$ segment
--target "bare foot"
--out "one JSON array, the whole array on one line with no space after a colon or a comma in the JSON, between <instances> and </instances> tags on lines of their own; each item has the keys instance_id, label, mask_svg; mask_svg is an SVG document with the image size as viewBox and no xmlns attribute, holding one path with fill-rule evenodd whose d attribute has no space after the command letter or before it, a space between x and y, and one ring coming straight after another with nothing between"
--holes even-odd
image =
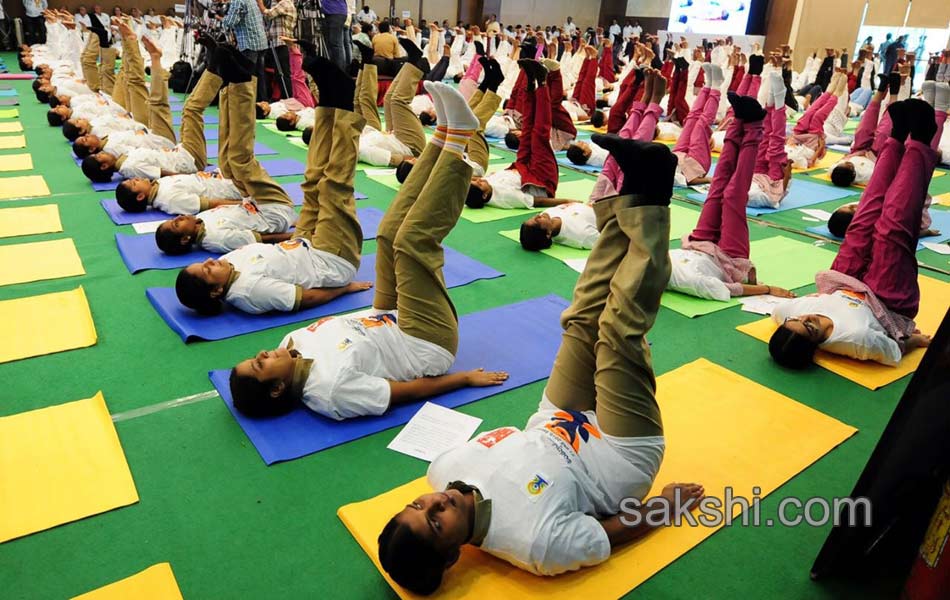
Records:
<instances>
[{"instance_id":1,"label":"bare foot","mask_svg":"<svg viewBox=\"0 0 950 600\"><path fill-rule=\"evenodd\" d=\"M678 506L688 506L690 510L694 510L705 497L705 492L704 488L701 484L691 483L670 483L664 487L660 495L663 498L674 508Z\"/></svg>"},{"instance_id":2,"label":"bare foot","mask_svg":"<svg viewBox=\"0 0 950 600\"><path fill-rule=\"evenodd\" d=\"M346 293L351 293L368 290L373 287L373 282L363 281L358 282L354 281L346 286Z\"/></svg>"},{"instance_id":3,"label":"bare foot","mask_svg":"<svg viewBox=\"0 0 950 600\"><path fill-rule=\"evenodd\" d=\"M143 36L142 42L148 52L153 59L162 57L162 51L149 36Z\"/></svg>"}]
</instances>

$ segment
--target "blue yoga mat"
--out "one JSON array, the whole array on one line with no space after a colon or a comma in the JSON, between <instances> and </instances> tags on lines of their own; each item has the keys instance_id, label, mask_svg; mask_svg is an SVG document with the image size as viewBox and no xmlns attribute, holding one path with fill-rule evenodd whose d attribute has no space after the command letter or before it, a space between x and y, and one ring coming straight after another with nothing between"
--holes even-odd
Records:
<instances>
[{"instance_id":1,"label":"blue yoga mat","mask_svg":"<svg viewBox=\"0 0 950 600\"><path fill-rule=\"evenodd\" d=\"M940 235L920 238L916 250L919 251L924 249L923 241L930 242L939 242L945 240L950 239L950 211L930 210L932 221L930 228L939 231ZM835 241L842 242L843 238L832 235L826 224L824 225L806 228L806 231Z\"/></svg>"},{"instance_id":2,"label":"blue yoga mat","mask_svg":"<svg viewBox=\"0 0 950 600\"><path fill-rule=\"evenodd\" d=\"M779 209L747 207L747 215L756 216L773 214L779 212L806 207L828 201L840 199L853 195L855 191L796 178L791 180L791 184L788 195L783 199ZM692 192L687 196L694 200L705 202L707 195L702 193Z\"/></svg>"},{"instance_id":3,"label":"blue yoga mat","mask_svg":"<svg viewBox=\"0 0 950 600\"><path fill-rule=\"evenodd\" d=\"M259 156L268 155L275 155L279 152L261 143L255 143L254 148L254 154ZM219 151L219 145L216 143L207 143L207 158L217 158Z\"/></svg>"},{"instance_id":4,"label":"blue yoga mat","mask_svg":"<svg viewBox=\"0 0 950 600\"><path fill-rule=\"evenodd\" d=\"M261 167L272 177L276 177L296 175L303 175L305 171L305 164L295 159L271 159L260 161Z\"/></svg>"},{"instance_id":5,"label":"blue yoga mat","mask_svg":"<svg viewBox=\"0 0 950 600\"><path fill-rule=\"evenodd\" d=\"M568 302L557 296L551 295L461 316L459 323L460 337L459 350L452 372L481 368L507 371L511 377L502 385L478 388L464 388L428 400L448 408L454 408L547 378L560 343L561 331L558 325L561 312L568 307ZM230 370L217 370L208 373L213 385L266 464L290 460L314 453L407 423L425 401L395 406L384 415L337 421L320 416L301 405L294 411L281 417L269 419L248 419L234 409L228 385Z\"/></svg>"},{"instance_id":6,"label":"blue yoga mat","mask_svg":"<svg viewBox=\"0 0 950 600\"><path fill-rule=\"evenodd\" d=\"M8 97L17 96L18 94L17 90L12 88L8 89L0 90L0 97Z\"/></svg>"},{"instance_id":7,"label":"blue yoga mat","mask_svg":"<svg viewBox=\"0 0 950 600\"><path fill-rule=\"evenodd\" d=\"M560 165L569 168L592 174L598 174L602 171L602 167L587 165L576 165L568 159L566 157L558 157L556 162Z\"/></svg>"},{"instance_id":8,"label":"blue yoga mat","mask_svg":"<svg viewBox=\"0 0 950 600\"><path fill-rule=\"evenodd\" d=\"M204 124L218 124L219 120L218 116L212 115L204 115L203 120ZM182 115L174 115L172 121L172 126L180 126L182 119Z\"/></svg>"},{"instance_id":9,"label":"blue yoga mat","mask_svg":"<svg viewBox=\"0 0 950 600\"><path fill-rule=\"evenodd\" d=\"M129 234L115 233L117 249L131 274L150 269L163 270L182 268L196 262L201 262L208 258L216 258L221 255L201 250L194 250L184 255L170 256L162 252L157 248L154 235L148 234ZM363 208L356 210L363 232L364 239L374 239L377 234L379 224L384 214L381 210L374 208Z\"/></svg>"},{"instance_id":10,"label":"blue yoga mat","mask_svg":"<svg viewBox=\"0 0 950 600\"><path fill-rule=\"evenodd\" d=\"M373 289L341 296L327 304L294 313L270 313L262 315L252 315L225 307L221 314L214 316L202 316L180 304L173 288L147 288L146 296L166 323L186 342L197 340L218 340L308 320L314 320L326 316L365 308L371 305L374 293ZM445 264L443 272L446 284L450 288L468 284L481 279L498 278L504 274L450 248L445 248ZM375 254L362 256L361 266L355 278L358 281L375 281Z\"/></svg>"}]
</instances>

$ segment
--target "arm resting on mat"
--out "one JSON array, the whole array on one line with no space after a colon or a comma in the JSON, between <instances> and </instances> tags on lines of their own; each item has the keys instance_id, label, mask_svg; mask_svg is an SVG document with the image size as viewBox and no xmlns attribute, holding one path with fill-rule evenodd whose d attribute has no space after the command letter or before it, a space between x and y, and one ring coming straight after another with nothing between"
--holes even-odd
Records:
<instances>
[{"instance_id":1,"label":"arm resting on mat","mask_svg":"<svg viewBox=\"0 0 950 600\"><path fill-rule=\"evenodd\" d=\"M202 208L202 210L205 210L221 206L232 205L238 205L242 203L242 200L224 199L219 199L207 198L207 208Z\"/></svg>"},{"instance_id":2,"label":"arm resting on mat","mask_svg":"<svg viewBox=\"0 0 950 600\"><path fill-rule=\"evenodd\" d=\"M292 233L288 232L284 232L282 233L263 233L259 234L261 243L274 244L289 240L291 239Z\"/></svg>"},{"instance_id":3,"label":"arm resting on mat","mask_svg":"<svg viewBox=\"0 0 950 600\"><path fill-rule=\"evenodd\" d=\"M494 385L500 385L509 378L506 372L487 372L482 369L477 369L472 371L468 371L433 377L425 377L405 382L390 381L390 399L391 405L395 405L428 398L450 392L465 387L484 387Z\"/></svg>"},{"instance_id":4,"label":"arm resting on mat","mask_svg":"<svg viewBox=\"0 0 950 600\"><path fill-rule=\"evenodd\" d=\"M776 286L772 286L761 284L742 284L742 296L767 295L772 295L784 298L794 298L795 294L783 288Z\"/></svg>"},{"instance_id":5,"label":"arm resting on mat","mask_svg":"<svg viewBox=\"0 0 950 600\"><path fill-rule=\"evenodd\" d=\"M655 529L672 523L677 514L678 507L683 506L691 510L697 508L704 497L704 488L698 484L671 483L665 486L661 494L645 501L634 507L623 507L622 513L600 520L613 548L635 541Z\"/></svg>"},{"instance_id":6,"label":"arm resting on mat","mask_svg":"<svg viewBox=\"0 0 950 600\"><path fill-rule=\"evenodd\" d=\"M535 197L533 203L534 207L550 207L577 202L577 200L540 197Z\"/></svg>"},{"instance_id":7,"label":"arm resting on mat","mask_svg":"<svg viewBox=\"0 0 950 600\"><path fill-rule=\"evenodd\" d=\"M299 305L297 310L302 310L325 304L344 294L352 293L362 291L370 288L372 284L368 282L352 282L346 286L334 288L319 288L303 289Z\"/></svg>"}]
</instances>

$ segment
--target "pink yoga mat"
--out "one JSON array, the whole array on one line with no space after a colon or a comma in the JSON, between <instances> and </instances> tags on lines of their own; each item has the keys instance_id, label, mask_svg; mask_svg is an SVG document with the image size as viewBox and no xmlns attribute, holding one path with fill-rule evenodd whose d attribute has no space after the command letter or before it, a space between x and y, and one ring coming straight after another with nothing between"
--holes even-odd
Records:
<instances>
[{"instance_id":1,"label":"pink yoga mat","mask_svg":"<svg viewBox=\"0 0 950 600\"><path fill-rule=\"evenodd\" d=\"M33 73L11 74L7 73L8 74L0 74L0 80L31 80L36 78L36 75Z\"/></svg>"}]
</instances>

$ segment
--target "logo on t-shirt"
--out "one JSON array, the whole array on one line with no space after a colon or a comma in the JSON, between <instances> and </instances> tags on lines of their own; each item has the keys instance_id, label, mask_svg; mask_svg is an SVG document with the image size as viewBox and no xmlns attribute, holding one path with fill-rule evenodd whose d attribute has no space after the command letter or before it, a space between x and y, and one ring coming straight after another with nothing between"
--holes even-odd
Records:
<instances>
[{"instance_id":1,"label":"logo on t-shirt","mask_svg":"<svg viewBox=\"0 0 950 600\"><path fill-rule=\"evenodd\" d=\"M491 448L518 430L513 427L504 427L485 433L475 440L487 448Z\"/></svg>"},{"instance_id":2,"label":"logo on t-shirt","mask_svg":"<svg viewBox=\"0 0 950 600\"><path fill-rule=\"evenodd\" d=\"M297 239L288 240L281 242L279 245L282 249L287 250L293 250L301 246L302 242L301 238L295 238Z\"/></svg>"},{"instance_id":3,"label":"logo on t-shirt","mask_svg":"<svg viewBox=\"0 0 950 600\"><path fill-rule=\"evenodd\" d=\"M536 474L526 485L526 490L530 496L539 496L549 485L551 483L540 474Z\"/></svg>"},{"instance_id":4,"label":"logo on t-shirt","mask_svg":"<svg viewBox=\"0 0 950 600\"><path fill-rule=\"evenodd\" d=\"M856 308L863 305L866 300L866 294L849 290L841 290L841 294L850 300L849 305L852 308Z\"/></svg>"},{"instance_id":5,"label":"logo on t-shirt","mask_svg":"<svg viewBox=\"0 0 950 600\"><path fill-rule=\"evenodd\" d=\"M579 452L581 442L588 442L591 436L601 438L600 432L583 413L566 410L556 412L544 427L549 431L571 446L575 452Z\"/></svg>"}]
</instances>

